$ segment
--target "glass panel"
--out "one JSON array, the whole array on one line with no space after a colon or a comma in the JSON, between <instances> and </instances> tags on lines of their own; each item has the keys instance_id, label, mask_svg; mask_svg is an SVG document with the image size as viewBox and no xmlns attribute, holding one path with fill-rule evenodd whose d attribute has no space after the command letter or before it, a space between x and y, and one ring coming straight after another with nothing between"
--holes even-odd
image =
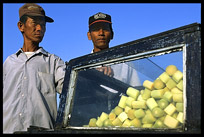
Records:
<instances>
[{"instance_id":1,"label":"glass panel","mask_svg":"<svg viewBox=\"0 0 204 137\"><path fill-rule=\"evenodd\" d=\"M179 128L183 126L183 81L182 83L183 75L183 51L158 56L135 60L123 63L111 65L105 67L110 67L113 72L113 76L108 76L97 70L98 68L87 69L78 71L73 101L69 126L73 126L80 127L84 126L93 127L128 127L151 128Z\"/></svg>"}]
</instances>

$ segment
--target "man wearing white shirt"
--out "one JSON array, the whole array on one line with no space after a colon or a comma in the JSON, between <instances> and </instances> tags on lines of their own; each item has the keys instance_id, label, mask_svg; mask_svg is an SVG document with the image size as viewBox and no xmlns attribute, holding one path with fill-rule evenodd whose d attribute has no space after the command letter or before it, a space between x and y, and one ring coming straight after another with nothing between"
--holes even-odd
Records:
<instances>
[{"instance_id":1,"label":"man wearing white shirt","mask_svg":"<svg viewBox=\"0 0 204 137\"><path fill-rule=\"evenodd\" d=\"M54 22L53 19L45 15L44 9L40 6L36 4L32 3L25 3L19 10L19 21L17 24L20 31L24 39L24 42L21 48L15 53L7 57L3 65L3 133L13 133L19 131L26 131L30 126L34 126L53 130L55 125L55 121L57 116L57 92L61 93L64 80L65 70L65 64L63 60L59 57L46 51L43 47L39 46L39 44L43 39L46 29L46 22Z\"/></svg>"}]
</instances>

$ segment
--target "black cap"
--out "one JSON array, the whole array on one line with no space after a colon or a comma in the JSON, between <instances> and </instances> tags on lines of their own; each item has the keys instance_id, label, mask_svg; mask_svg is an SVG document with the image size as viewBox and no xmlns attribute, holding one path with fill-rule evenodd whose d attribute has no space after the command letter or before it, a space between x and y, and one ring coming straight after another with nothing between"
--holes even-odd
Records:
<instances>
[{"instance_id":1,"label":"black cap","mask_svg":"<svg viewBox=\"0 0 204 137\"><path fill-rule=\"evenodd\" d=\"M105 14L101 12L98 13L90 17L89 18L89 27L94 24L99 22L103 22L107 23L112 24L111 20L111 16L107 14Z\"/></svg>"}]
</instances>

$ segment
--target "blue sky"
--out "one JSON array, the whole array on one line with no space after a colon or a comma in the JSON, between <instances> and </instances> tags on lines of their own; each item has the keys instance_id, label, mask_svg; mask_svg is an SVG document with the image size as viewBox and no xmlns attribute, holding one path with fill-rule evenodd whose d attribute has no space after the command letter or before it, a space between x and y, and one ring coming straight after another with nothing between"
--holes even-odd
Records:
<instances>
[{"instance_id":1,"label":"blue sky","mask_svg":"<svg viewBox=\"0 0 204 137\"><path fill-rule=\"evenodd\" d=\"M71 59L88 54L90 53L93 48L92 42L88 40L87 36L88 26L88 21L89 17L96 13L101 12L111 15L112 19L114 35L113 39L110 43L110 47L112 47L128 42L149 36L155 34L169 30L196 22L201 23L201 3L192 3L160 4L156 3L152 4L132 3L109 3L101 4L85 3L81 4L67 3L37 3L45 9L46 15L54 19L54 23L46 23L46 32L43 41L39 44L46 50L51 53L55 54L62 58L64 61L68 61ZM23 38L20 32L17 27L17 23L19 19L18 10L25 3L3 3L3 62L10 55L16 52L23 44Z\"/></svg>"},{"instance_id":2,"label":"blue sky","mask_svg":"<svg viewBox=\"0 0 204 137\"><path fill-rule=\"evenodd\" d=\"M55 20L54 23L47 23L47 29L43 41L39 44L43 47L48 51L57 55L61 57L65 61L84 55L89 54L93 48L92 42L88 40L87 36L88 26L88 18L94 14L98 12L103 12L111 15L113 24L114 35L114 39L110 43L110 47L114 46L145 37L158 33L172 29L186 25L196 22L201 23L201 4L197 3L189 4L190 3L174 4L143 4L139 3L129 4L122 3L116 4L117 3L108 4L92 4L90 3L86 4L56 3L37 3L45 9L47 16L51 17ZM3 62L11 54L15 53L18 49L22 47L23 43L23 38L20 32L17 27L17 23L19 19L18 10L24 4L10 3L4 3L3 6Z\"/></svg>"}]
</instances>

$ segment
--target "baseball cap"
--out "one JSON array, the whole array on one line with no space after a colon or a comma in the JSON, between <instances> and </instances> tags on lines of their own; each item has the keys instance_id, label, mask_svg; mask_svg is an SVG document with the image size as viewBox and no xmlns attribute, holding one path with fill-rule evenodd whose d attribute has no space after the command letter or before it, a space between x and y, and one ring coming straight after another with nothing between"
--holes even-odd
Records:
<instances>
[{"instance_id":1,"label":"baseball cap","mask_svg":"<svg viewBox=\"0 0 204 137\"><path fill-rule=\"evenodd\" d=\"M89 18L89 27L94 24L99 22L103 22L107 23L112 24L111 20L111 16L107 14L101 13L103 12L99 12L94 15L90 17Z\"/></svg>"},{"instance_id":2,"label":"baseball cap","mask_svg":"<svg viewBox=\"0 0 204 137\"><path fill-rule=\"evenodd\" d=\"M107 14L101 13L103 12L99 12L94 15L90 17L89 18L89 32L96 30L99 30L100 28L107 29L109 30L109 28L112 33L113 33L112 27L111 16Z\"/></svg>"},{"instance_id":3,"label":"baseball cap","mask_svg":"<svg viewBox=\"0 0 204 137\"><path fill-rule=\"evenodd\" d=\"M19 17L20 19L23 15L34 16L39 16L44 17L46 22L53 22L55 21L51 18L45 15L45 13L44 9L40 6L34 3L27 3L23 5L19 10Z\"/></svg>"}]
</instances>

